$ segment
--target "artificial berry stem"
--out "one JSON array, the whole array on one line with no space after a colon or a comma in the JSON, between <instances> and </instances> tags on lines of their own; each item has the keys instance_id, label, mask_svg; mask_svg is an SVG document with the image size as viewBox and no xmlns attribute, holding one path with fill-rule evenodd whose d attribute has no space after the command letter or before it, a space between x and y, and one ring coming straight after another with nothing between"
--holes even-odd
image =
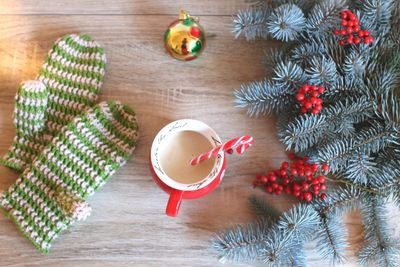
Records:
<instances>
[{"instance_id":1,"label":"artificial berry stem","mask_svg":"<svg viewBox=\"0 0 400 267\"><path fill-rule=\"evenodd\" d=\"M341 23L342 29L335 29L334 32L335 35L342 36L342 39L338 41L341 46L353 44L359 45L362 41L365 44L369 44L373 43L374 39L370 34L368 30L363 30L360 26L360 22L356 15L350 10L347 10L340 12L341 19L342 19Z\"/></svg>"},{"instance_id":2,"label":"artificial berry stem","mask_svg":"<svg viewBox=\"0 0 400 267\"><path fill-rule=\"evenodd\" d=\"M328 197L324 191L326 191L326 183L327 177L323 174L329 171L329 166L325 164L308 163L309 158L307 157L300 158L293 154L290 154L291 163L285 161L281 164L281 168L270 172L266 175L259 175L253 183L254 187L260 187L264 188L266 192L281 195L282 192L293 195L299 199L309 202L314 198L319 197L322 201Z\"/></svg>"},{"instance_id":3,"label":"artificial berry stem","mask_svg":"<svg viewBox=\"0 0 400 267\"><path fill-rule=\"evenodd\" d=\"M322 110L322 106L323 102L321 98L318 97L325 92L325 88L320 86L306 84L301 87L298 91L296 95L296 99L300 102L301 106L301 112L306 114L309 110L313 114L317 114Z\"/></svg>"}]
</instances>

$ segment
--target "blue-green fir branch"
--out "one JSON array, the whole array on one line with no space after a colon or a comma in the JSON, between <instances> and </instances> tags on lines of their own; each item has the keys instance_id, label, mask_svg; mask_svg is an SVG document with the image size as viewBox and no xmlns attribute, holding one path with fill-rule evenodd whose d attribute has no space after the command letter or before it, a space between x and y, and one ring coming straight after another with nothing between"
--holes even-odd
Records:
<instances>
[{"instance_id":1,"label":"blue-green fir branch","mask_svg":"<svg viewBox=\"0 0 400 267\"><path fill-rule=\"evenodd\" d=\"M249 84L240 86L242 87L234 93L236 106L244 108L247 108L247 111L250 116L269 115L276 114L282 111L289 103L293 101L293 96L296 94L287 86L278 85L267 80L257 82L253 82Z\"/></svg>"},{"instance_id":2,"label":"blue-green fir branch","mask_svg":"<svg viewBox=\"0 0 400 267\"><path fill-rule=\"evenodd\" d=\"M250 9L238 12L234 19L234 25L233 32L236 38L242 35L244 35L247 40L254 40L257 38L268 38L269 34L267 27L267 21L270 14L271 10L267 8L262 8L260 9Z\"/></svg>"},{"instance_id":3,"label":"blue-green fir branch","mask_svg":"<svg viewBox=\"0 0 400 267\"><path fill-rule=\"evenodd\" d=\"M293 4L283 4L274 10L269 18L268 23L268 30L275 39L286 42L296 40L305 27L305 18L303 13L301 9L297 6Z\"/></svg>"},{"instance_id":4,"label":"blue-green fir branch","mask_svg":"<svg viewBox=\"0 0 400 267\"><path fill-rule=\"evenodd\" d=\"M377 196L370 196L368 202L364 203L361 209L362 220L363 222L366 242L358 254L359 262L362 266L369 266L374 265L378 266L393 267L398 266L400 251L398 244L398 240L393 239L389 229L387 221L388 221L387 199Z\"/></svg>"},{"instance_id":5,"label":"blue-green fir branch","mask_svg":"<svg viewBox=\"0 0 400 267\"><path fill-rule=\"evenodd\" d=\"M346 0L323 0L314 6L310 13L306 23L308 31L316 33L320 33L327 30L332 28L338 21L338 13L345 8L346 4Z\"/></svg>"}]
</instances>

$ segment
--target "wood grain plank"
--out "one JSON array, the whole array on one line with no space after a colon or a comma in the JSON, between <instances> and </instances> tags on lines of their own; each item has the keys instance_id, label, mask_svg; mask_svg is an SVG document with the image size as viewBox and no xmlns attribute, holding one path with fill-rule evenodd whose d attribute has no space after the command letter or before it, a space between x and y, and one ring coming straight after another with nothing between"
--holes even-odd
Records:
<instances>
[{"instance_id":1,"label":"wood grain plank","mask_svg":"<svg viewBox=\"0 0 400 267\"><path fill-rule=\"evenodd\" d=\"M34 78L54 40L67 33L78 32L90 34L105 47L109 62L101 99L119 99L135 107L139 117L142 137L139 145L130 161L90 201L94 211L86 222L77 224L63 233L48 256L41 255L20 235L12 222L4 216L0 216L0 253L1 265L18 266L222 266L209 248L211 235L237 223L245 223L254 219L247 206L247 197L254 193L264 197L283 211L294 203L290 198L269 196L251 187L253 176L266 169L275 168L285 157L284 148L276 138L274 120L263 118L248 118L244 111L234 107L232 93L241 83L263 78L264 70L260 60L263 48L278 45L273 42L246 43L242 40L234 41L230 32L231 18L215 16L204 17L203 24L214 36L209 38L205 53L196 61L185 63L173 60L163 50L162 35L166 26L176 16L168 15L102 16L88 15L60 16L56 15L0 16L0 78L2 85L0 92L0 155L4 154L11 143L14 132L11 118L15 91L21 81ZM147 158L152 140L159 129L169 122L181 118L200 119L214 128L224 140L243 134L252 134L256 140L255 146L241 157L234 156L229 158L227 175L220 187L204 198L184 202L179 217L173 219L163 215L167 197L152 181L148 168ZM346 267L355 266L355 254L363 239L358 214L351 214L345 218L350 234L349 262L339 266ZM0 189L6 189L18 176L8 169L0 167ZM321 260L315 252L315 243L306 244L308 266L321 266ZM48 4L53 7L45 12L64 12L60 5ZM129 1L113 1L121 11ZM25 8L30 12L36 9L31 1ZM86 1L81 4L83 9L89 4L94 5L94 1ZM253 266L253 264L230 264L224 266ZM79 1L70 1L71 5L77 7ZM36 1L39 7L45 1ZM140 1L145 6L149 1Z\"/></svg>"},{"instance_id":2,"label":"wood grain plank","mask_svg":"<svg viewBox=\"0 0 400 267\"><path fill-rule=\"evenodd\" d=\"M178 14L179 10L183 8L189 11L194 15L231 15L235 13L240 9L246 8L248 6L245 1L221 0L205 0L197 1L175 0L161 0L157 1L147 0L124 0L102 1L100 5L98 0L79 0L59 1L37 0L26 0L22 1L8 0L2 0L0 4L0 14L134 14L138 15L149 14L167 14L174 15Z\"/></svg>"}]
</instances>

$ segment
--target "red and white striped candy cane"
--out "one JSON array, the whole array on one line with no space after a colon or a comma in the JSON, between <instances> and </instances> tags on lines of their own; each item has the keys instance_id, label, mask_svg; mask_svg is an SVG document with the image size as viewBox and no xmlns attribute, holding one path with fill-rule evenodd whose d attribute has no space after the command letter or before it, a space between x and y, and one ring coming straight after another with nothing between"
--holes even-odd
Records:
<instances>
[{"instance_id":1,"label":"red and white striped candy cane","mask_svg":"<svg viewBox=\"0 0 400 267\"><path fill-rule=\"evenodd\" d=\"M244 136L238 137L227 142L215 148L192 159L190 162L191 165L196 165L203 161L210 159L212 157L216 156L223 151L231 154L232 153L234 148L236 148L237 154L241 154L247 149L254 143L254 141L253 137L252 137L248 135Z\"/></svg>"}]
</instances>

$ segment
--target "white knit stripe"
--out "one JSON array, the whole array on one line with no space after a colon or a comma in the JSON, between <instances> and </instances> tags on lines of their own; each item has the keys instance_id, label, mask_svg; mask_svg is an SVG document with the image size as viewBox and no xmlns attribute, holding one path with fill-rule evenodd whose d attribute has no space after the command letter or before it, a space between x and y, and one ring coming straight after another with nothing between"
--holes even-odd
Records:
<instances>
[{"instance_id":1,"label":"white knit stripe","mask_svg":"<svg viewBox=\"0 0 400 267\"><path fill-rule=\"evenodd\" d=\"M91 189L89 185L85 180L81 178L81 176L69 167L59 160L55 154L51 151L50 150L46 150L45 155L48 161L53 163L54 164L59 167L60 170L70 178L77 184L81 186L84 191L87 192L91 193L93 189ZM73 191L71 190L75 196L80 196L79 192L77 191ZM60 177L55 177L61 181L66 185L61 179ZM68 157L69 159L69 155L65 155Z\"/></svg>"},{"instance_id":2,"label":"white knit stripe","mask_svg":"<svg viewBox=\"0 0 400 267\"><path fill-rule=\"evenodd\" d=\"M18 186L26 195L30 197L30 199L34 201L37 205L46 215L49 220L55 225L56 225L59 220L59 218L47 205L45 201L40 195L35 193L35 191L31 190L30 190L23 182L18 184ZM30 172L27 176L28 179L32 179L33 174L34 173ZM44 188L47 192L51 192L51 195L55 194L49 189ZM37 177L33 177L36 178L33 180L38 181ZM52 229L48 228L46 228L50 231Z\"/></svg>"},{"instance_id":3,"label":"white knit stripe","mask_svg":"<svg viewBox=\"0 0 400 267\"><path fill-rule=\"evenodd\" d=\"M14 157L9 157L8 155L4 157L4 160L11 163L21 166L25 166L26 162L25 164L25 161L23 161Z\"/></svg>"},{"instance_id":4,"label":"white knit stripe","mask_svg":"<svg viewBox=\"0 0 400 267\"><path fill-rule=\"evenodd\" d=\"M12 209L12 207L6 197L4 192L2 192L0 196L0 204L5 210L10 211L8 210Z\"/></svg>"},{"instance_id":5,"label":"white knit stripe","mask_svg":"<svg viewBox=\"0 0 400 267\"><path fill-rule=\"evenodd\" d=\"M26 212L24 213L31 218L39 229L43 232L43 234L47 236L52 232L51 230L45 223L41 218L41 217L29 203L16 191L11 193L12 196L14 200L18 203L22 210ZM38 244L42 242L42 240L40 236L39 236L37 232L36 231L34 235L34 239Z\"/></svg>"},{"instance_id":6,"label":"white knit stripe","mask_svg":"<svg viewBox=\"0 0 400 267\"><path fill-rule=\"evenodd\" d=\"M42 124L30 124L33 122L29 121L26 121L18 119L14 119L14 125L20 130L22 127L23 129L22 131L29 134L30 133L29 131L31 131L37 132L42 129L43 129L44 125Z\"/></svg>"},{"instance_id":7,"label":"white knit stripe","mask_svg":"<svg viewBox=\"0 0 400 267\"><path fill-rule=\"evenodd\" d=\"M94 161L95 164L99 166L99 168L107 172L111 171L110 170L110 165L107 165L105 160L104 160L98 156L97 155L95 151L87 146L71 131L67 131L65 134L71 144L73 145L80 151Z\"/></svg>"},{"instance_id":8,"label":"white knit stripe","mask_svg":"<svg viewBox=\"0 0 400 267\"><path fill-rule=\"evenodd\" d=\"M59 149L61 154L66 156L69 159L75 164L80 167L80 169L84 171L86 175L90 177L97 184L101 181L96 171L91 167L83 160L78 157L74 152L69 149L68 148L68 147L58 140L52 143Z\"/></svg>"},{"instance_id":9,"label":"white knit stripe","mask_svg":"<svg viewBox=\"0 0 400 267\"><path fill-rule=\"evenodd\" d=\"M39 234L34 230L32 226L30 226L22 214L22 212L14 209L15 210L11 210L10 213L15 219L18 223L23 232L28 236L38 245L43 249L46 249L44 245L43 244L43 240L40 239L42 238L38 238Z\"/></svg>"},{"instance_id":10,"label":"white knit stripe","mask_svg":"<svg viewBox=\"0 0 400 267\"><path fill-rule=\"evenodd\" d=\"M133 129L129 128L126 127L117 120L113 115L109 107L108 106L101 109L101 110L104 115L119 132L129 139L137 139L137 131ZM135 123L136 121L137 120L133 121L128 121L131 123ZM120 111L119 107L118 109L119 113ZM122 117L122 114L120 113L121 115Z\"/></svg>"},{"instance_id":11,"label":"white knit stripe","mask_svg":"<svg viewBox=\"0 0 400 267\"><path fill-rule=\"evenodd\" d=\"M105 69L101 67L93 65L84 64L80 64L75 62L70 61L64 58L63 57L62 62L56 61L54 61L63 65L61 66L71 69L75 70L77 72L82 72L89 73L92 75L97 75L101 77L105 75ZM56 64L52 65L47 62L42 66L42 69L45 69L50 72L62 70Z\"/></svg>"},{"instance_id":12,"label":"white knit stripe","mask_svg":"<svg viewBox=\"0 0 400 267\"><path fill-rule=\"evenodd\" d=\"M21 85L20 90L27 92L36 94L45 92L47 90L46 86L42 83L36 80L27 80L29 81L24 81Z\"/></svg>"},{"instance_id":13,"label":"white knit stripe","mask_svg":"<svg viewBox=\"0 0 400 267\"><path fill-rule=\"evenodd\" d=\"M90 77L87 77L81 76L77 74L73 74L53 67L49 65L45 65L44 68L48 71L56 76L62 78L60 79L65 79L69 81L73 81L75 83L79 84L83 87L89 85L93 86L97 89L101 88L102 82L97 80Z\"/></svg>"},{"instance_id":14,"label":"white knit stripe","mask_svg":"<svg viewBox=\"0 0 400 267\"><path fill-rule=\"evenodd\" d=\"M67 114L63 112L58 111L49 107L47 110L48 113L60 119L65 121L69 121L69 122L73 120L76 117L70 114Z\"/></svg>"},{"instance_id":15,"label":"white knit stripe","mask_svg":"<svg viewBox=\"0 0 400 267\"><path fill-rule=\"evenodd\" d=\"M70 35L71 39L72 39L81 46L91 48L96 48L100 47L98 43L92 40L90 41L82 39L79 35L73 34Z\"/></svg>"},{"instance_id":16,"label":"white knit stripe","mask_svg":"<svg viewBox=\"0 0 400 267\"><path fill-rule=\"evenodd\" d=\"M71 187L70 185L65 183L60 177L50 170L47 166L42 163L38 161L34 161L33 166L36 168L46 176L49 180L53 181L56 185L60 187L68 190L75 195L79 195L79 192L78 192ZM46 148L45 152L47 150Z\"/></svg>"},{"instance_id":17,"label":"white knit stripe","mask_svg":"<svg viewBox=\"0 0 400 267\"><path fill-rule=\"evenodd\" d=\"M42 145L36 142L33 142L24 138L25 137L15 137L15 142L23 145L30 148L35 151L40 151L42 150L47 146L43 145Z\"/></svg>"},{"instance_id":18,"label":"white knit stripe","mask_svg":"<svg viewBox=\"0 0 400 267\"><path fill-rule=\"evenodd\" d=\"M129 148L130 150L129 144L127 144L122 140L120 139L107 129L104 126L101 122L101 121L96 118L95 114L88 114L87 116L89 120L90 120L92 125L96 127L101 134L112 143L118 147L118 148L126 153L129 153Z\"/></svg>"},{"instance_id":19,"label":"white knit stripe","mask_svg":"<svg viewBox=\"0 0 400 267\"><path fill-rule=\"evenodd\" d=\"M87 60L92 60L94 59L99 61L106 62L105 54L104 53L96 52L97 53L89 52L85 52L87 53L81 52L72 47L63 40L61 40L57 45L57 46L71 56L75 57L75 58Z\"/></svg>"},{"instance_id":20,"label":"white knit stripe","mask_svg":"<svg viewBox=\"0 0 400 267\"><path fill-rule=\"evenodd\" d=\"M59 104L59 105L68 107L72 109L79 110L83 110L87 107L85 104L62 98L58 96L52 94L50 95L49 96L49 100L53 101L55 103Z\"/></svg>"},{"instance_id":21,"label":"white knit stripe","mask_svg":"<svg viewBox=\"0 0 400 267\"><path fill-rule=\"evenodd\" d=\"M103 75L105 74L105 69L106 68L97 66L98 65L83 64L68 60L68 59L64 57L59 55L57 52L54 52L48 55L51 61L58 62L63 65L67 67L70 67L88 72L97 73Z\"/></svg>"},{"instance_id":22,"label":"white knit stripe","mask_svg":"<svg viewBox=\"0 0 400 267\"><path fill-rule=\"evenodd\" d=\"M18 155L19 158L23 158L28 159L32 161L32 160L37 156L31 153L26 151L19 148L15 148L13 152L17 155ZM25 161L21 162L25 165Z\"/></svg>"},{"instance_id":23,"label":"white knit stripe","mask_svg":"<svg viewBox=\"0 0 400 267\"><path fill-rule=\"evenodd\" d=\"M15 98L16 102L22 104L20 105L36 107L46 106L48 101L47 98L37 98L27 97L19 95L16 95Z\"/></svg>"},{"instance_id":24,"label":"white knit stripe","mask_svg":"<svg viewBox=\"0 0 400 267\"><path fill-rule=\"evenodd\" d=\"M75 87L71 87L68 85L62 84L55 80L56 79L51 79L47 77L41 76L38 78L43 81L45 83L49 85L49 87L59 90L60 92L64 92L86 98L87 99L94 102L98 99L98 94L90 92L89 90L77 88Z\"/></svg>"},{"instance_id":25,"label":"white knit stripe","mask_svg":"<svg viewBox=\"0 0 400 267\"><path fill-rule=\"evenodd\" d=\"M26 110L22 110L16 107L14 111L15 115L16 116L21 117L25 119L32 120L43 120L45 116L45 113L43 109L43 112L27 112Z\"/></svg>"},{"instance_id":26,"label":"white knit stripe","mask_svg":"<svg viewBox=\"0 0 400 267\"><path fill-rule=\"evenodd\" d=\"M106 154L110 156L114 162L119 162L124 161L124 159L118 155L116 151L114 151L111 149L105 144L87 128L85 127L84 123L80 122L76 122L76 126L79 132L85 136L93 145L95 147Z\"/></svg>"}]
</instances>

